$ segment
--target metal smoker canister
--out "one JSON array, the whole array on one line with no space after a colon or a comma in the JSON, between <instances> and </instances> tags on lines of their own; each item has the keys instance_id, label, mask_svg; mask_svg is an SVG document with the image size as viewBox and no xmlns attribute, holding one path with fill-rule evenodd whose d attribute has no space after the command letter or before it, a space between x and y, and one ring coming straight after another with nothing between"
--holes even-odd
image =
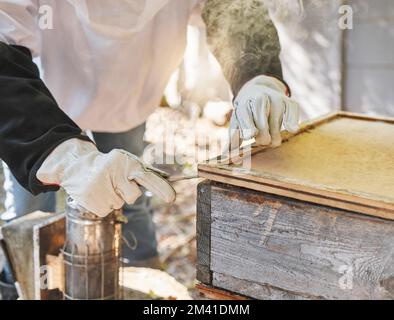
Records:
<instances>
[{"instance_id":1,"label":"metal smoker canister","mask_svg":"<svg viewBox=\"0 0 394 320\"><path fill-rule=\"evenodd\" d=\"M107 300L119 298L119 281L121 226L117 219L121 214L121 210L116 210L104 218L100 218L73 203L73 199L67 199L66 214L66 241L62 251L63 255L65 271L65 289L64 291L65 299L78 300Z\"/></svg>"}]
</instances>

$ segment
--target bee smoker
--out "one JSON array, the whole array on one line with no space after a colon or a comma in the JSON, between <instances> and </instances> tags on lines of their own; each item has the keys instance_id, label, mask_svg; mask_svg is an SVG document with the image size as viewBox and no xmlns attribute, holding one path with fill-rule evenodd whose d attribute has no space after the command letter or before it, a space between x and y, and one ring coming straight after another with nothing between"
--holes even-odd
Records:
<instances>
[{"instance_id":1,"label":"bee smoker","mask_svg":"<svg viewBox=\"0 0 394 320\"><path fill-rule=\"evenodd\" d=\"M64 275L65 279L64 292L65 299L74 300L108 300L120 298L119 293L119 280L121 237L121 225L120 221L123 216L121 210L115 210L111 214L104 218L100 218L76 204L71 198L68 198L65 213L65 242L62 252L64 264Z\"/></svg>"}]
</instances>

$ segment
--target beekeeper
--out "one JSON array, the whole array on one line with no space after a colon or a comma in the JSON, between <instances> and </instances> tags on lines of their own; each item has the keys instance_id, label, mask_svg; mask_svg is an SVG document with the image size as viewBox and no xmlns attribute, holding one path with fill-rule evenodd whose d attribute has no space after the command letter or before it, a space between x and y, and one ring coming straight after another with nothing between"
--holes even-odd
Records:
<instances>
[{"instance_id":1,"label":"beekeeper","mask_svg":"<svg viewBox=\"0 0 394 320\"><path fill-rule=\"evenodd\" d=\"M148 171L139 159L143 149L144 122L157 106L171 74L181 62L186 42L186 30L190 14L204 1L198 0L64 0L0 0L0 157L7 165L5 169L6 209L8 214L19 216L35 210L55 211L55 196L54 192L61 187L80 205L102 217L126 204L124 210L130 221L124 232L132 234L138 244L137 249L125 254L133 263L157 257L155 236L150 207L139 187L143 186L167 202L175 201L175 193L172 187L156 174ZM297 105L290 97L290 92L282 77L279 55L280 48L275 29L261 1L251 0L252 6L243 5L243 0L206 0L204 16L212 49L221 64L234 93L234 110L230 128L232 140L256 138L257 143L277 145L281 143L280 132L282 125L289 131L297 131L298 117ZM248 10L261 10L261 30L251 31ZM45 29L39 24L42 12L50 13L53 26ZM81 132L86 129L92 130L94 142ZM32 58L40 58L42 75L34 62Z\"/></svg>"}]
</instances>

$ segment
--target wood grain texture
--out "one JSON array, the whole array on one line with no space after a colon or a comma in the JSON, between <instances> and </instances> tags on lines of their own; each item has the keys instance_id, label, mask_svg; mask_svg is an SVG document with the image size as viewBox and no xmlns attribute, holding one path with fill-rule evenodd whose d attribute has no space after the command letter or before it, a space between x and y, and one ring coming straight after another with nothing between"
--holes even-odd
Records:
<instances>
[{"instance_id":1,"label":"wood grain texture","mask_svg":"<svg viewBox=\"0 0 394 320\"><path fill-rule=\"evenodd\" d=\"M197 255L196 276L199 281L206 284L211 284L212 278L210 267L211 236L211 183L207 180L200 183L197 188L197 195L198 199L197 204L197 216L196 229L197 239Z\"/></svg>"},{"instance_id":2,"label":"wood grain texture","mask_svg":"<svg viewBox=\"0 0 394 320\"><path fill-rule=\"evenodd\" d=\"M232 292L214 287L200 283L196 283L196 288L198 291L204 298L214 300L248 300L251 299L244 296L243 296L235 294Z\"/></svg>"},{"instance_id":3,"label":"wood grain texture","mask_svg":"<svg viewBox=\"0 0 394 320\"><path fill-rule=\"evenodd\" d=\"M45 274L40 271L40 266L45 265L45 257L46 253L53 254L58 254L55 249L59 249L60 242L64 239L64 229L62 234L61 225L64 225L64 221L55 226L55 230L59 230L59 234L55 237L48 237L55 234L50 232L52 227L44 228L51 223L63 217L60 215L56 215L52 213L46 213L37 211L13 220L2 226L1 230L16 278L20 285L22 298L30 300L39 299L47 299L53 292L56 299L59 296L57 290L40 290L40 277ZM39 238L43 235L43 239ZM43 245L42 249L39 245ZM42 233L40 228L43 228Z\"/></svg>"},{"instance_id":4,"label":"wood grain texture","mask_svg":"<svg viewBox=\"0 0 394 320\"><path fill-rule=\"evenodd\" d=\"M304 134L295 137L281 147L261 152L252 158L252 168L253 174L258 175L262 172L291 181L297 181L301 184L336 191L357 195L370 195L379 200L394 203L394 125L381 122L367 121L344 118L339 118L317 127Z\"/></svg>"},{"instance_id":5,"label":"wood grain texture","mask_svg":"<svg viewBox=\"0 0 394 320\"><path fill-rule=\"evenodd\" d=\"M394 299L394 222L331 208L231 186L214 184L211 191L211 261L210 265L214 278L213 285L256 298L264 298L266 289L260 288L278 288L273 294L267 294L267 298L360 299ZM243 282L241 287L237 281L228 281L228 276ZM218 274L226 275L227 279L219 278ZM253 283L254 287L246 287L247 283Z\"/></svg>"},{"instance_id":6,"label":"wood grain texture","mask_svg":"<svg viewBox=\"0 0 394 320\"><path fill-rule=\"evenodd\" d=\"M33 242L34 276L35 300L62 300L63 298L64 284L65 279L64 276L63 262L61 262L61 279L62 283L59 283L60 288L41 288L42 276L49 276L47 268L48 261L47 256L49 255L58 256L65 243L65 214L53 214L49 218L40 223L35 224L33 228ZM41 271L45 269L45 273Z\"/></svg>"},{"instance_id":7,"label":"wood grain texture","mask_svg":"<svg viewBox=\"0 0 394 320\"><path fill-rule=\"evenodd\" d=\"M244 280L239 279L226 274L223 274L214 272L213 275L212 285L227 290L231 292L237 292L242 295L248 297L253 297L260 300L319 300L320 297L309 296L309 295L286 291L272 286L260 284L260 283Z\"/></svg>"},{"instance_id":8,"label":"wood grain texture","mask_svg":"<svg viewBox=\"0 0 394 320\"><path fill-rule=\"evenodd\" d=\"M299 133L290 137L278 148L262 148L260 152L252 156L250 167L243 168L235 164L211 164L198 166L200 176L213 180L285 196L376 216L394 220L394 123L392 119L372 118L355 114L340 113L335 116L329 116L304 125Z\"/></svg>"}]
</instances>

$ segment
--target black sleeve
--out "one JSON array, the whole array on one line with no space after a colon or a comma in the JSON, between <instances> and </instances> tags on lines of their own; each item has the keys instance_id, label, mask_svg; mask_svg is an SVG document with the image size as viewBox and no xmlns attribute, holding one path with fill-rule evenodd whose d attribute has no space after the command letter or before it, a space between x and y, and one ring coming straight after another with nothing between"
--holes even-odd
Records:
<instances>
[{"instance_id":1,"label":"black sleeve","mask_svg":"<svg viewBox=\"0 0 394 320\"><path fill-rule=\"evenodd\" d=\"M33 194L49 191L58 190L58 186L44 186L36 177L36 173L47 156L55 147L64 141L71 138L89 139L82 134L81 130L58 106L54 98L40 78L38 69L32 60L31 52L26 47L8 45L0 41L0 158L5 161L14 175L21 185Z\"/></svg>"},{"instance_id":2,"label":"black sleeve","mask_svg":"<svg viewBox=\"0 0 394 320\"><path fill-rule=\"evenodd\" d=\"M257 0L207 0L203 9L202 16L207 28L207 39L211 50L217 59L221 66L224 74L230 85L235 96L246 82L259 75L266 75L275 77L282 81L287 85L283 80L281 62L279 58L281 48L277 31L271 19L267 8L263 1Z\"/></svg>"}]
</instances>

